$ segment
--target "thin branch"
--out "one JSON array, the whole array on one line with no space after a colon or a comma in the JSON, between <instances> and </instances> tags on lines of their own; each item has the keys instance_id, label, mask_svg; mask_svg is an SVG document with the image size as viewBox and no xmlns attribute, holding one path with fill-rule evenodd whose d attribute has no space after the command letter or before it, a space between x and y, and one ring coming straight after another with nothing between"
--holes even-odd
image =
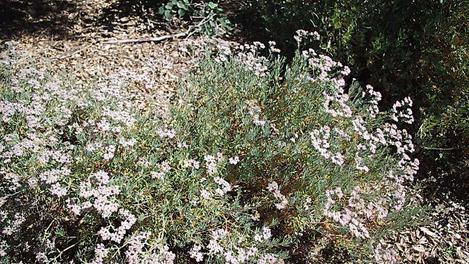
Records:
<instances>
[{"instance_id":1,"label":"thin branch","mask_svg":"<svg viewBox=\"0 0 469 264\"><path fill-rule=\"evenodd\" d=\"M189 34L189 31L185 31L187 32L183 32L175 34L161 36L157 37L145 38L131 39L115 40L104 42L102 43L105 44L132 44L137 43L152 42L156 42L165 41L163 40L178 38L183 37Z\"/></svg>"},{"instance_id":2,"label":"thin branch","mask_svg":"<svg viewBox=\"0 0 469 264\"><path fill-rule=\"evenodd\" d=\"M168 39L172 39L186 37L186 39L188 38L197 32L199 32L201 28L201 26L214 18L214 14L210 14L202 19L198 24L194 26L190 26L187 31L175 34L159 36L159 37L142 38L134 39L112 40L104 42L102 43L105 44L133 44L137 43L154 42L160 42Z\"/></svg>"},{"instance_id":3,"label":"thin branch","mask_svg":"<svg viewBox=\"0 0 469 264\"><path fill-rule=\"evenodd\" d=\"M215 14L211 14L205 17L194 27L196 29L192 30L192 27L189 27L188 33L185 39L187 39L191 36L197 32L199 32L202 26L203 25L208 22L214 18Z\"/></svg>"},{"instance_id":4,"label":"thin branch","mask_svg":"<svg viewBox=\"0 0 469 264\"><path fill-rule=\"evenodd\" d=\"M445 148L429 147L421 146L422 149L434 151L450 151L463 149L464 148L458 147Z\"/></svg>"},{"instance_id":5,"label":"thin branch","mask_svg":"<svg viewBox=\"0 0 469 264\"><path fill-rule=\"evenodd\" d=\"M87 45L86 45L73 51L69 52L68 53L64 55L59 57L54 57L50 59L53 61L58 60L62 60L72 56L90 47L95 44L89 44Z\"/></svg>"}]
</instances>

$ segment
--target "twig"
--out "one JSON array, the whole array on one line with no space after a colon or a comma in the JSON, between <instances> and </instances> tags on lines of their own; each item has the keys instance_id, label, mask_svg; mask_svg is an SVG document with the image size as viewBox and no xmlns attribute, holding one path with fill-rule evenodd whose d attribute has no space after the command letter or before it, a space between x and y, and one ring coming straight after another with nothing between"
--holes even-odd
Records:
<instances>
[{"instance_id":1,"label":"twig","mask_svg":"<svg viewBox=\"0 0 469 264\"><path fill-rule=\"evenodd\" d=\"M89 44L85 46L84 46L73 51L69 52L68 53L64 55L59 57L54 57L50 59L53 61L58 60L62 60L72 56L79 52L92 46L94 44Z\"/></svg>"},{"instance_id":2,"label":"twig","mask_svg":"<svg viewBox=\"0 0 469 264\"><path fill-rule=\"evenodd\" d=\"M185 32L177 33L178 34L166 35L157 37L149 38L130 39L116 40L109 41L105 42L102 43L104 44L130 44L137 43L152 42L156 42L165 41L163 40L178 38L183 37L189 34L189 30Z\"/></svg>"},{"instance_id":3,"label":"twig","mask_svg":"<svg viewBox=\"0 0 469 264\"><path fill-rule=\"evenodd\" d=\"M175 34L161 36L157 37L147 38L129 39L117 40L112 40L104 42L102 43L104 44L133 44L137 43L154 42L158 42L163 41L169 39L179 38L184 37L188 38L200 30L201 26L214 18L214 14L205 17L196 25L193 28L191 25L187 31Z\"/></svg>"},{"instance_id":4,"label":"twig","mask_svg":"<svg viewBox=\"0 0 469 264\"><path fill-rule=\"evenodd\" d=\"M53 260L56 260L60 258L63 254L65 252L79 244L79 242L76 243L71 245L65 249L61 251L60 252Z\"/></svg>"},{"instance_id":5,"label":"twig","mask_svg":"<svg viewBox=\"0 0 469 264\"><path fill-rule=\"evenodd\" d=\"M194 28L196 29L194 30L193 31L191 27L189 27L188 33L185 39L187 39L195 33L199 31L200 30L202 25L208 22L214 18L214 14L209 14L211 15L204 17Z\"/></svg>"},{"instance_id":6,"label":"twig","mask_svg":"<svg viewBox=\"0 0 469 264\"><path fill-rule=\"evenodd\" d=\"M421 146L422 149L436 151L450 151L464 149L460 147L445 148L443 148L429 147Z\"/></svg>"}]
</instances>

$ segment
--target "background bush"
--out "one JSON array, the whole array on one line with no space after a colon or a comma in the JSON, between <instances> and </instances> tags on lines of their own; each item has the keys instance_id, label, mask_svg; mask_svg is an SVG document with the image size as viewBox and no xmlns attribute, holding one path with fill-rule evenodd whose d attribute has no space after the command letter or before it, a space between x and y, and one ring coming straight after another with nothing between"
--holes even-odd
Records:
<instances>
[{"instance_id":1,"label":"background bush","mask_svg":"<svg viewBox=\"0 0 469 264\"><path fill-rule=\"evenodd\" d=\"M217 1L203 1L181 0L171 0L164 3L159 7L158 11L166 20L170 21L176 18L193 20L192 21L198 25L197 31L210 36L217 35L224 35L230 33L232 26L225 14L223 9L218 5Z\"/></svg>"},{"instance_id":2,"label":"background bush","mask_svg":"<svg viewBox=\"0 0 469 264\"><path fill-rule=\"evenodd\" d=\"M469 138L468 124L467 120L469 108L467 104L469 91L468 63L469 59L468 50L469 45L468 18L469 6L467 1L419 1L396 0L392 1L316 1L282 0L267 1L257 0L244 9L245 13L236 17L248 32L243 35L248 38L276 40L285 52L290 53L295 49L295 43L291 41L291 37L297 29L315 30L325 37L320 44L314 43L312 47L319 46L330 55L350 66L353 70L351 77L363 83L370 83L384 94L384 105L389 106L395 99L409 94L416 103L417 122L411 130L418 135L418 141L424 157L425 171L437 177L444 174L442 185L450 183L460 191L455 193L464 198L465 189L461 190L460 182L467 182L467 165L469 160L467 146Z\"/></svg>"}]
</instances>

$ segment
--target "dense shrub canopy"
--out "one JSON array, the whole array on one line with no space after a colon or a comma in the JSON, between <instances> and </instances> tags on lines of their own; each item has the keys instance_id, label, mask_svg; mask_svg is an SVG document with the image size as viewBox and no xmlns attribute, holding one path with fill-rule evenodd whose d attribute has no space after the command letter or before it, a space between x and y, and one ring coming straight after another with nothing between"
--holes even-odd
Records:
<instances>
[{"instance_id":1,"label":"dense shrub canopy","mask_svg":"<svg viewBox=\"0 0 469 264\"><path fill-rule=\"evenodd\" d=\"M299 51L282 76L283 61L272 42L270 60L257 54L265 45L256 44L234 47L220 46L218 53L209 53L194 75L182 82L168 119L160 119L148 98L140 98L120 87L77 87L34 69L12 72L4 71L1 92L2 124L0 132L2 136L2 253L11 261L92 261L96 263L122 261L133 263L188 261L191 257L197 261L237 263L241 262L276 263L295 257L307 260L315 255L297 255L290 245L300 245L306 234L325 239L335 247L353 250L350 257L369 258L371 251L358 245L366 244L376 249L375 258L383 258L377 239L389 229L406 221L407 202L405 182L412 180L418 168L418 161L409 156L414 150L410 134L396 125L413 122L411 111L412 101L408 98L397 102L390 113L379 112L378 104L382 96L370 86L362 89L355 83L346 94L344 77L351 72L349 68L311 50ZM301 30L296 38L301 43L306 36L319 37ZM313 241L309 248L317 246Z\"/></svg>"},{"instance_id":2,"label":"dense shrub canopy","mask_svg":"<svg viewBox=\"0 0 469 264\"><path fill-rule=\"evenodd\" d=\"M248 16L239 15L238 19L248 32L245 36L273 40L283 44L284 50L295 50L296 43L290 41L292 36L297 29L317 30L323 37L321 43L312 43L313 48L319 46L332 57L351 66L353 74L349 77L355 78L362 83L370 83L379 91L383 93L383 107L389 108L396 99L409 95L414 98L417 122L411 129L412 133L416 133L425 165L426 173L438 177L446 175L441 182L442 186L454 181L454 186L463 186L458 183L467 180L468 151L466 147L469 141L468 118L469 81L468 52L469 44L468 19L469 5L467 1L426 0L364 1L349 0L345 1L313 1L279 0L270 1L258 0L251 3L250 8L244 9ZM466 189L461 189L459 193L464 200ZM348 77L347 82L353 81ZM250 22L254 18L255 23Z\"/></svg>"}]
</instances>

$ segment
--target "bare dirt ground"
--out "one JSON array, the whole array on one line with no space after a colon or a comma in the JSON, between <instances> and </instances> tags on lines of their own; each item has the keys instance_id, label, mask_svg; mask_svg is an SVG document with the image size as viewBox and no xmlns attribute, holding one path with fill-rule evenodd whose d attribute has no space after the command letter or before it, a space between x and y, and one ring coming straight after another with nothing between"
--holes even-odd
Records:
<instances>
[{"instance_id":1,"label":"bare dirt ground","mask_svg":"<svg viewBox=\"0 0 469 264\"><path fill-rule=\"evenodd\" d=\"M138 93L153 97L159 100L164 108L172 94L176 85L176 80L190 70L200 56L204 47L205 37L192 37L188 39L171 39L156 43L152 42L137 44L106 44L107 41L150 37L173 34L158 27L155 23L148 19L144 21L141 17L148 12L147 17L152 17L151 10L141 5L133 5L125 1L113 0L108 1L88 0L80 1L57 1L58 8L70 7L60 11L49 7L53 11L47 11L34 17L30 14L25 15L17 20L3 21L3 27L0 36L10 47L15 49L19 57L14 67L21 68L31 65L41 68L47 67L48 72L53 72L70 75L81 84L88 82L116 82L125 83ZM21 12L27 12L28 6L20 1L10 1L19 5L9 4L10 13Z\"/></svg>"}]
</instances>

